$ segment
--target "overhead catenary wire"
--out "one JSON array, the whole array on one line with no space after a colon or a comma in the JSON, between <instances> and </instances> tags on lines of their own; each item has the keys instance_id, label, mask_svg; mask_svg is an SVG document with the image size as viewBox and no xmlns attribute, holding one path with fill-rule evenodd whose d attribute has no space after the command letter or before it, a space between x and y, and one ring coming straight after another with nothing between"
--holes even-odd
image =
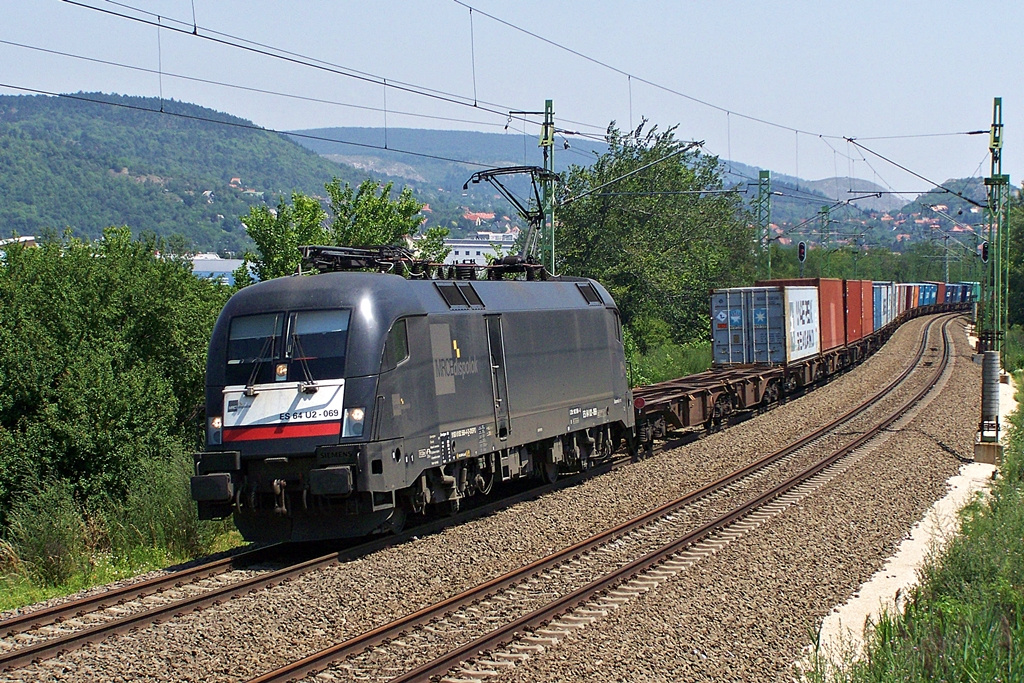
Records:
<instances>
[{"instance_id":1,"label":"overhead catenary wire","mask_svg":"<svg viewBox=\"0 0 1024 683\"><path fill-rule=\"evenodd\" d=\"M567 198L558 203L561 206L565 206L582 198L594 194L599 190L643 171L655 165L663 162L671 158L684 153L694 148L703 145L703 141L693 141L679 148L660 158L650 162L588 190Z\"/></svg>"},{"instance_id":2,"label":"overhead catenary wire","mask_svg":"<svg viewBox=\"0 0 1024 683\"><path fill-rule=\"evenodd\" d=\"M467 8L471 8L478 13L498 23L536 39L558 49L562 50L628 78L645 84L649 86L694 102L718 111L731 114L745 119L784 130L811 135L822 135L822 134L804 130L776 123L762 118L741 113L682 92L631 73L617 67L550 39L472 6L462 0L452 0L457 4ZM831 135L830 137L839 139L843 136Z\"/></svg>"},{"instance_id":3,"label":"overhead catenary wire","mask_svg":"<svg viewBox=\"0 0 1024 683\"><path fill-rule=\"evenodd\" d=\"M851 143L856 146L916 177L930 184L934 187L942 189L964 200L971 204L986 209L986 205L980 203L960 193L950 189L940 183L933 181L886 157L857 142L856 138L847 138Z\"/></svg>"},{"instance_id":4,"label":"overhead catenary wire","mask_svg":"<svg viewBox=\"0 0 1024 683\"><path fill-rule=\"evenodd\" d=\"M384 78L353 69L306 57L291 52L204 28L198 25L195 15L193 2L192 22L169 20L179 26L167 26L165 30L172 30L277 59L281 59L312 68L318 68L347 77L358 79L422 96L430 97L457 105L473 107L496 115L505 113L495 109L493 103L482 104L464 96ZM740 113L643 78L596 59L487 13L459 0L453 0L459 5L542 41L606 68L659 89L723 112L766 125L794 132L796 145L796 169L799 174L799 134L840 139L847 137L814 132L781 124L759 117ZM143 16L134 16L128 13L96 6L80 0L62 0L68 4L142 23L155 23L147 17L158 17L157 24L161 23L158 15L122 2L106 1L111 5L124 8ZM954 135L976 135L987 131L966 131L957 133L936 133L885 137L930 137ZM886 161L919 178L926 179L889 159L882 157ZM599 128L591 124L580 124L590 127ZM245 42L233 42L223 37Z\"/></svg>"},{"instance_id":5,"label":"overhead catenary wire","mask_svg":"<svg viewBox=\"0 0 1024 683\"><path fill-rule=\"evenodd\" d=\"M462 0L453 0L456 4L475 11L500 24L611 71L626 77L630 88L630 115L632 111L632 81L636 80L652 87L724 113L728 116L734 115L738 117L772 127L793 132L795 136L795 175L799 177L799 134L812 135L822 138L851 140L849 136L818 133L778 123L759 117L741 113L644 78L560 43L475 7ZM957 132L914 134L887 136L878 136L864 139L903 139L987 134L987 129ZM923 177L888 159L882 158L893 165L922 179Z\"/></svg>"},{"instance_id":6,"label":"overhead catenary wire","mask_svg":"<svg viewBox=\"0 0 1024 683\"><path fill-rule=\"evenodd\" d=\"M357 80L459 106L463 106L505 117L510 108L492 103L474 102L469 97L416 85L365 72L252 41L236 36L200 27L194 32L191 24L171 19L176 26L164 25L165 29L263 56ZM77 0L61 0L65 3L123 19L149 25L156 25L155 20L145 17L157 17L154 13L123 3L106 0L110 4L130 10L146 16L138 16L93 5Z\"/></svg>"}]
</instances>

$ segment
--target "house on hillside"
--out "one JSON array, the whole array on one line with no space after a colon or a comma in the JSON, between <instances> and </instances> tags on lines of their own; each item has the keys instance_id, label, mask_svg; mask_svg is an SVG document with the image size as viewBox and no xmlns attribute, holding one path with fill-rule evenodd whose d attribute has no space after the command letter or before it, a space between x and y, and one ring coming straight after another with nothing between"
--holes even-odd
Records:
<instances>
[{"instance_id":1,"label":"house on hillside","mask_svg":"<svg viewBox=\"0 0 1024 683\"><path fill-rule=\"evenodd\" d=\"M36 240L35 236L22 236L10 238L0 240L0 248L2 248L12 244L20 244L25 247L35 247L39 246Z\"/></svg>"},{"instance_id":2,"label":"house on hillside","mask_svg":"<svg viewBox=\"0 0 1024 683\"><path fill-rule=\"evenodd\" d=\"M463 218L468 221L474 222L478 227L485 221L491 221L495 218L495 214L491 212L475 212L467 210L463 215Z\"/></svg>"}]
</instances>

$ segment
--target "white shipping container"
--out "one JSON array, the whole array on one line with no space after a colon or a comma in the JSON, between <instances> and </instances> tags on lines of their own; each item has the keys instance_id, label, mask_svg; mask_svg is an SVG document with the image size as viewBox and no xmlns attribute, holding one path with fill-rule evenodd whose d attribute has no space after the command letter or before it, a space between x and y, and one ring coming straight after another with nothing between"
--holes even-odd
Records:
<instances>
[{"instance_id":1,"label":"white shipping container","mask_svg":"<svg viewBox=\"0 0 1024 683\"><path fill-rule=\"evenodd\" d=\"M896 306L897 308L895 286L893 282L877 281L873 283L875 296L875 312L876 330L893 321L897 315Z\"/></svg>"}]
</instances>

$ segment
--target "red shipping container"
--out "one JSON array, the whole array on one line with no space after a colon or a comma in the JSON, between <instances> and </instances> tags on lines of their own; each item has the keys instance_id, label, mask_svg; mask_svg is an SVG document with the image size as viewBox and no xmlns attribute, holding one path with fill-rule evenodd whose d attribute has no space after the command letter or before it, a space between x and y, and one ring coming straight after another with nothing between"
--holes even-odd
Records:
<instances>
[{"instance_id":1,"label":"red shipping container","mask_svg":"<svg viewBox=\"0 0 1024 683\"><path fill-rule=\"evenodd\" d=\"M863 306L861 281L857 280L843 280L845 320L845 343L849 344L858 340L863 337Z\"/></svg>"},{"instance_id":2,"label":"red shipping container","mask_svg":"<svg viewBox=\"0 0 1024 683\"><path fill-rule=\"evenodd\" d=\"M917 285L908 284L906 290L906 302L905 309L910 310L916 308L918 305L918 301L919 289Z\"/></svg>"},{"instance_id":3,"label":"red shipping container","mask_svg":"<svg viewBox=\"0 0 1024 683\"><path fill-rule=\"evenodd\" d=\"M873 281L869 280L862 280L861 283L862 288L863 318L862 332L863 336L868 336L874 332L874 298Z\"/></svg>"},{"instance_id":4,"label":"red shipping container","mask_svg":"<svg viewBox=\"0 0 1024 683\"><path fill-rule=\"evenodd\" d=\"M846 309L846 319L845 323L846 337L846 343L850 344L872 333L874 328L873 311L874 307L873 292L873 282L869 280L844 280L844 293Z\"/></svg>"},{"instance_id":5,"label":"red shipping container","mask_svg":"<svg viewBox=\"0 0 1024 683\"><path fill-rule=\"evenodd\" d=\"M755 286L813 286L819 289L820 349L824 351L843 346L846 338L845 323L844 289L843 280L830 278L796 278L755 282Z\"/></svg>"},{"instance_id":6,"label":"red shipping container","mask_svg":"<svg viewBox=\"0 0 1024 683\"><path fill-rule=\"evenodd\" d=\"M927 281L928 283L937 285L937 292L936 303L941 304L946 302L946 283L942 282L931 281Z\"/></svg>"}]
</instances>

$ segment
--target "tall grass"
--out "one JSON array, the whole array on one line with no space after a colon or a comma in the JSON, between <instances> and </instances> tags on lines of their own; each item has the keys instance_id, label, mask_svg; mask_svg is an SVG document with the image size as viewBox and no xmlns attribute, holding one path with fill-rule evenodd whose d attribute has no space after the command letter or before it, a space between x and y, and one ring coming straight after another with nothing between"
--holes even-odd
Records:
<instances>
[{"instance_id":1,"label":"tall grass","mask_svg":"<svg viewBox=\"0 0 1024 683\"><path fill-rule=\"evenodd\" d=\"M43 586L54 586L67 582L73 575L88 570L87 528L82 511L73 499L71 486L63 482L49 482L38 486L31 492L15 502L8 518L9 547L20 562L14 563Z\"/></svg>"},{"instance_id":2,"label":"tall grass","mask_svg":"<svg viewBox=\"0 0 1024 683\"><path fill-rule=\"evenodd\" d=\"M712 359L710 342L700 342L681 345L673 343L665 343L645 353L634 351L630 355L632 370L631 382L633 386L646 385L683 377L705 371L711 366Z\"/></svg>"},{"instance_id":3,"label":"tall grass","mask_svg":"<svg viewBox=\"0 0 1024 683\"><path fill-rule=\"evenodd\" d=\"M164 548L171 556L182 557L195 555L210 547L218 530L217 526L203 524L198 520L195 503L190 497L189 480L192 470L191 457L180 455L168 461L154 460L144 461L134 478L136 482L123 501L109 501L102 512L112 553L117 556L130 557L132 553L145 548Z\"/></svg>"},{"instance_id":4,"label":"tall grass","mask_svg":"<svg viewBox=\"0 0 1024 683\"><path fill-rule=\"evenodd\" d=\"M921 570L921 583L912 593L902 614L885 613L870 631L866 658L831 670L820 662L809 677L816 681L894 682L899 681L1024 681L1024 419L1019 409L1010 419L1009 442L1000 471L989 498L976 500L962 512L962 534L953 539L944 551ZM1017 372L1018 387L1024 380L1024 373ZM1018 393L1018 402L1024 402L1024 395Z\"/></svg>"},{"instance_id":5,"label":"tall grass","mask_svg":"<svg viewBox=\"0 0 1024 683\"><path fill-rule=\"evenodd\" d=\"M6 540L0 541L0 610L7 609L160 568L240 544L241 540L230 522L200 522L189 494L189 477L192 470L191 459L186 453L167 459L144 459L134 474L128 495L122 499L95 502L88 508L76 501L71 485L55 482L42 485L16 503L10 513Z\"/></svg>"}]
</instances>

